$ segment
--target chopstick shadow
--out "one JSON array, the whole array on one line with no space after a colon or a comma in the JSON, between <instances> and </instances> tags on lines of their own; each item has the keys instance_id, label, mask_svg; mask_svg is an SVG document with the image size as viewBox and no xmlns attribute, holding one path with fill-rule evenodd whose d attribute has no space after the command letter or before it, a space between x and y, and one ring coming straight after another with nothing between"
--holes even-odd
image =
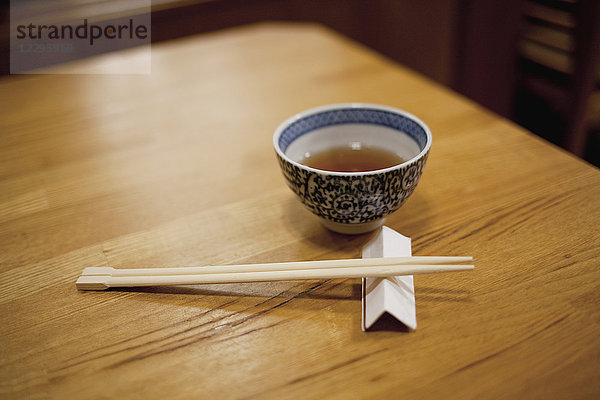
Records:
<instances>
[{"instance_id":1,"label":"chopstick shadow","mask_svg":"<svg viewBox=\"0 0 600 400\"><path fill-rule=\"evenodd\" d=\"M290 287L289 282L283 282L279 285L262 285L258 283L240 283L187 286L167 286L116 288L107 289L107 291L120 292L194 296L250 297L261 298L272 298L276 297L287 298L291 295L297 298L321 300L361 300L361 284L353 280L338 281L326 280L321 286L321 290L301 292L293 295L294 287ZM471 291L463 289L445 289L426 287L416 287L415 292L416 302L472 302Z\"/></svg>"},{"instance_id":2,"label":"chopstick shadow","mask_svg":"<svg viewBox=\"0 0 600 400\"><path fill-rule=\"evenodd\" d=\"M293 295L293 289L287 284L282 283L281 287L277 288L270 285L263 290L257 289L257 283L253 283L211 284L210 287L192 286L168 286L117 288L110 288L106 291L176 295L203 296L243 297L270 298L280 297L283 298L289 298L291 293L294 298L300 298L320 300L361 300L361 284L348 281L343 281L339 283L327 280L323 286L324 291L306 291L306 293L301 292L296 295ZM331 290L336 288L340 290Z\"/></svg>"}]
</instances>

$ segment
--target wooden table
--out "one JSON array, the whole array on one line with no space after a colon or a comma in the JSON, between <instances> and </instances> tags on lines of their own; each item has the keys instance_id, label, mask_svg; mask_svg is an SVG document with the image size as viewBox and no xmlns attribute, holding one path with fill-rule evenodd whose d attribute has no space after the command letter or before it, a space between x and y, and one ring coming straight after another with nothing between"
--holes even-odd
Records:
<instances>
[{"instance_id":1,"label":"wooden table","mask_svg":"<svg viewBox=\"0 0 600 400\"><path fill-rule=\"evenodd\" d=\"M73 399L122 398L456 398L597 398L600 394L600 171L448 90L329 31L314 25L263 24L154 45L151 76L67 75L10 76L0 79L0 397ZM271 145L272 131L286 117L312 106L351 101L380 103L402 108L419 116L431 126L434 142L425 173L415 193L386 225L412 238L415 255L474 255L476 271L415 277L418 329L411 334L388 323L373 332L362 333L359 279L198 286L78 292L74 281L84 267L109 265L125 267L224 264L360 257L360 248L372 235L349 237L327 232L284 185ZM136 61L136 49L119 56L109 55L85 62L99 67Z\"/></svg>"}]
</instances>

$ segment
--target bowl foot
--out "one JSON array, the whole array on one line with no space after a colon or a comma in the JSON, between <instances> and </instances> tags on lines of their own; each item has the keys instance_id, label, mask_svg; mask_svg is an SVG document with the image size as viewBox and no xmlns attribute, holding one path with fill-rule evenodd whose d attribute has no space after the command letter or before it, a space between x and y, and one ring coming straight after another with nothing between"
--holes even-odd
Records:
<instances>
[{"instance_id":1,"label":"bowl foot","mask_svg":"<svg viewBox=\"0 0 600 400\"><path fill-rule=\"evenodd\" d=\"M353 235L365 233L372 231L378 228L384 224L386 218L382 218L377 220L365 223L351 224L341 223L335 222L328 220L320 219L321 223L328 229L338 233L345 234Z\"/></svg>"}]
</instances>

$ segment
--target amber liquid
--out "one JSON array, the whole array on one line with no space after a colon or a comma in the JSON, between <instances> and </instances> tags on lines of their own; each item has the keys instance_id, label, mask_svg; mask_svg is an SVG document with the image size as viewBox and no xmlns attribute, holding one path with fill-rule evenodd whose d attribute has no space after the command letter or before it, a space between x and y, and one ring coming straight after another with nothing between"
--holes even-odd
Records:
<instances>
[{"instance_id":1,"label":"amber liquid","mask_svg":"<svg viewBox=\"0 0 600 400\"><path fill-rule=\"evenodd\" d=\"M301 163L310 167L322 170L340 172L355 172L372 171L386 168L403 163L406 160L394 153L385 149L363 146L353 142L351 145L333 148L323 151L315 153L307 153Z\"/></svg>"}]
</instances>

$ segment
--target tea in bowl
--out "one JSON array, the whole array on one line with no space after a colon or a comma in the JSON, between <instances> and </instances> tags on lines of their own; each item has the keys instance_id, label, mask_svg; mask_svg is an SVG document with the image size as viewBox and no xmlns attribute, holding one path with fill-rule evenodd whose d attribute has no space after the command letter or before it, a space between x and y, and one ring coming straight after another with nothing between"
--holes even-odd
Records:
<instances>
[{"instance_id":1,"label":"tea in bowl","mask_svg":"<svg viewBox=\"0 0 600 400\"><path fill-rule=\"evenodd\" d=\"M273 143L281 169L288 185L310 211L319 217L324 226L333 231L346 234L358 234L371 231L384 224L386 216L397 210L414 191L424 168L432 141L432 135L427 125L411 114L391 107L361 103L349 103L319 107L302 112L290 118L277 127L273 137Z\"/></svg>"}]
</instances>

